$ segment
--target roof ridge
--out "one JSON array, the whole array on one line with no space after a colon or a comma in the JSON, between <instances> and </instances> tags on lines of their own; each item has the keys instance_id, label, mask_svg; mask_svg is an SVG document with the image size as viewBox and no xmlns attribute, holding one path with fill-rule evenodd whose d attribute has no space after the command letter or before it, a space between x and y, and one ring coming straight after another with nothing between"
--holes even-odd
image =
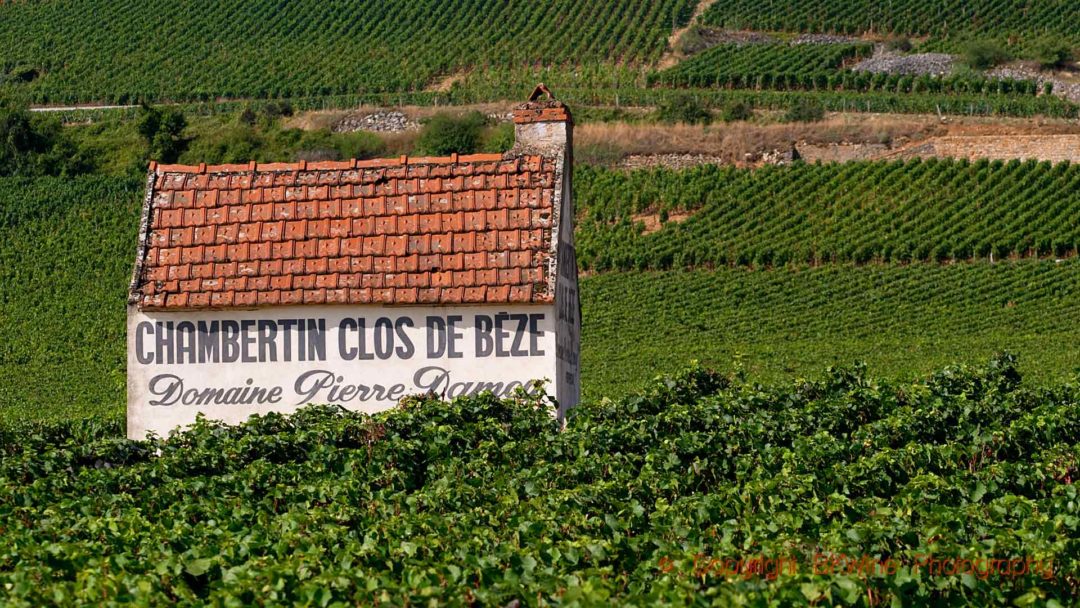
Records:
<instances>
[{"instance_id":1,"label":"roof ridge","mask_svg":"<svg viewBox=\"0 0 1080 608\"><path fill-rule=\"evenodd\" d=\"M439 156L432 157L420 156L410 157L406 155L394 158L380 158L363 160L353 159L342 161L300 161L293 163L260 163L253 161L246 164L232 164L210 165L203 163L196 165L172 164L161 164L156 161L150 161L149 168L150 172L203 174L207 173L232 173L266 171L344 170L404 166L412 164L450 164L496 162L515 157L513 155L498 153Z\"/></svg>"}]
</instances>

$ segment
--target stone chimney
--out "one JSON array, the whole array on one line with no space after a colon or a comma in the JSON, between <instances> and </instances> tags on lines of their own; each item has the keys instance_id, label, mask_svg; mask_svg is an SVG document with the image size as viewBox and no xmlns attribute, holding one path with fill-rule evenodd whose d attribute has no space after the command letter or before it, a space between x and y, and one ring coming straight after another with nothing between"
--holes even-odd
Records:
<instances>
[{"instance_id":1,"label":"stone chimney","mask_svg":"<svg viewBox=\"0 0 1080 608\"><path fill-rule=\"evenodd\" d=\"M566 155L565 161L569 164L573 144L572 139L573 122L569 110L563 102L556 100L549 89L541 82L530 95L529 101L517 107L513 112L516 143L513 151L520 154L541 154L547 156L559 156Z\"/></svg>"}]
</instances>

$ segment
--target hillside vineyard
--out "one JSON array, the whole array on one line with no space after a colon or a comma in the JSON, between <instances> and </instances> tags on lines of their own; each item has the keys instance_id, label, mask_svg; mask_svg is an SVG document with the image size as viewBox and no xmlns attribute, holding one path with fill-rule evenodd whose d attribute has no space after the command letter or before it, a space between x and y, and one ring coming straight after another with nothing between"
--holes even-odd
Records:
<instances>
[{"instance_id":1,"label":"hillside vineyard","mask_svg":"<svg viewBox=\"0 0 1080 608\"><path fill-rule=\"evenodd\" d=\"M679 172L663 169L629 173L583 168L577 181L580 201L587 214L579 224L578 257L583 266L595 270L765 265L800 263L990 259L1000 260L1012 256L1072 256L1080 245L1080 165L1067 163L942 160L923 160L767 167L756 170L706 166ZM667 214L678 210L692 213L684 222L671 222L654 234L643 234L634 213Z\"/></svg>"},{"instance_id":2,"label":"hillside vineyard","mask_svg":"<svg viewBox=\"0 0 1080 608\"><path fill-rule=\"evenodd\" d=\"M683 61L675 67L647 75L647 81L651 86L745 89L868 92L932 94L983 94L1034 98L1041 90L1036 81L988 77L971 74L939 76L858 72L843 68L847 64L869 56L874 46L867 44L755 44L751 45L719 44Z\"/></svg>"},{"instance_id":3,"label":"hillside vineyard","mask_svg":"<svg viewBox=\"0 0 1080 608\"><path fill-rule=\"evenodd\" d=\"M685 25L696 2L689 0L663 0L629 3L618 0L553 0L545 1L461 0L448 11L441 0L402 1L390 0L300 0L284 4L267 0L148 0L136 3L65 0L54 2L21 2L0 4L0 74L17 67L32 80L21 85L37 103L67 103L100 100L122 102L144 99L196 100L217 97L278 97L418 91L464 69L480 66L521 66L533 64L651 62L661 55L673 25ZM348 60L325 61L329 55Z\"/></svg>"},{"instance_id":4,"label":"hillside vineyard","mask_svg":"<svg viewBox=\"0 0 1080 608\"><path fill-rule=\"evenodd\" d=\"M737 28L857 34L869 31L911 35L932 35L937 36L982 34L1003 37L1010 34L1026 34L1030 36L1053 34L1080 41L1080 15L1073 0L916 0L885 2L869 0L726 0L714 3L704 15L705 23Z\"/></svg>"},{"instance_id":5,"label":"hillside vineyard","mask_svg":"<svg viewBox=\"0 0 1080 608\"><path fill-rule=\"evenodd\" d=\"M1059 263L1049 259L994 262L883 264L828 264L813 268L794 265L764 270L741 268L603 273L583 281L584 338L583 367L590 379L588 396L598 398L640 385L644 370L675 371L690 357L722 368L740 364L754 379L781 380L796 375L814 376L829 364L846 365L859 359L885 377L913 378L958 361L983 361L1005 347L1019 356L1021 370L1036 383L1068 378L1080 367L1079 332L1075 319L1080 318L1080 260L1072 259Z\"/></svg>"}]
</instances>

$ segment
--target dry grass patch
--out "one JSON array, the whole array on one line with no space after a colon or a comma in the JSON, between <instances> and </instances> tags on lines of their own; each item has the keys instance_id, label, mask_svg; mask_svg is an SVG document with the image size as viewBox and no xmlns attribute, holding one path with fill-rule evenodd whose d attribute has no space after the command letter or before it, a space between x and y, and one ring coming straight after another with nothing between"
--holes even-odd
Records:
<instances>
[{"instance_id":1,"label":"dry grass patch","mask_svg":"<svg viewBox=\"0 0 1080 608\"><path fill-rule=\"evenodd\" d=\"M691 217L692 213L683 211L677 212L669 212L666 218L662 218L660 213L650 212L635 214L630 217L633 222L640 222L644 227L643 234L650 234L658 231L664 227L667 223L680 223Z\"/></svg>"}]
</instances>

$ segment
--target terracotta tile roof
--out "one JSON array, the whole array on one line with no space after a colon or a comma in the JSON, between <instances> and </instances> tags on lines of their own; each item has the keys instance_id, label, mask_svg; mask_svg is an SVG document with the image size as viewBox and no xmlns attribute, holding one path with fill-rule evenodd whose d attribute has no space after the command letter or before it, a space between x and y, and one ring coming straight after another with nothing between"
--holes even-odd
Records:
<instances>
[{"instance_id":1,"label":"terracotta tile roof","mask_svg":"<svg viewBox=\"0 0 1080 608\"><path fill-rule=\"evenodd\" d=\"M558 174L555 158L537 155L515 156L505 154L312 163L205 166L151 165L142 243L130 300L144 309L232 308L300 304L368 304L547 303L553 301L552 234Z\"/></svg>"}]
</instances>

